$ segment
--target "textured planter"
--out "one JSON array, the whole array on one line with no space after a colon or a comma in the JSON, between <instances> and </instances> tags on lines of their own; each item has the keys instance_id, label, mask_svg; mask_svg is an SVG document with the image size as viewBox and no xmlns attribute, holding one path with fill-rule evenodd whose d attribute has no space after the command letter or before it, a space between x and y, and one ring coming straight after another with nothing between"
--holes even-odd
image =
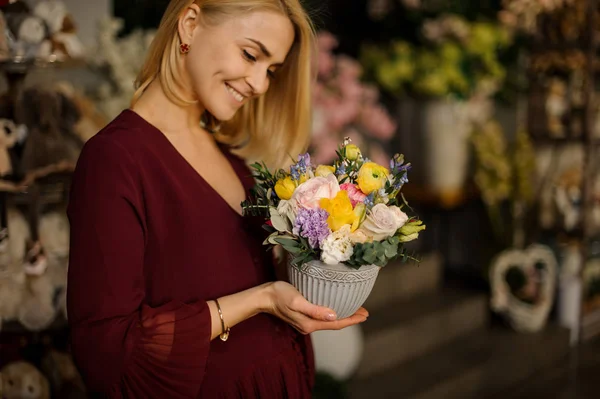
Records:
<instances>
[{"instance_id":1,"label":"textured planter","mask_svg":"<svg viewBox=\"0 0 600 399\"><path fill-rule=\"evenodd\" d=\"M310 302L316 305L327 307L335 311L339 319L351 316L362 306L370 294L381 268L374 265L362 266L358 271L343 264L333 265L328 265L318 261L310 261L299 268L288 264L288 272L290 283Z\"/></svg>"}]
</instances>

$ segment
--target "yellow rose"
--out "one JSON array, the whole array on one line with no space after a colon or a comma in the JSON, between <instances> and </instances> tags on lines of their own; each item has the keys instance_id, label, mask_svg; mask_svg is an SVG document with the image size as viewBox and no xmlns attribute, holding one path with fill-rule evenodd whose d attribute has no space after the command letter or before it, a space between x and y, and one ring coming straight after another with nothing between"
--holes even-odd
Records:
<instances>
[{"instance_id":1,"label":"yellow rose","mask_svg":"<svg viewBox=\"0 0 600 399\"><path fill-rule=\"evenodd\" d=\"M364 194L368 195L384 187L386 181L388 176L388 170L384 167L372 162L368 162L363 165L359 171L357 180L359 187Z\"/></svg>"},{"instance_id":2,"label":"yellow rose","mask_svg":"<svg viewBox=\"0 0 600 399\"><path fill-rule=\"evenodd\" d=\"M330 199L324 198L320 200L320 207L329 213L329 216L327 222L332 231L337 231L345 225L351 225L352 227L351 231L354 231L358 227L360 219L355 213L350 200L346 191L342 190L337 193L336 198Z\"/></svg>"},{"instance_id":3,"label":"yellow rose","mask_svg":"<svg viewBox=\"0 0 600 399\"><path fill-rule=\"evenodd\" d=\"M315 172L315 176L320 177L325 177L335 172L335 167L326 165L320 165L316 168Z\"/></svg>"},{"instance_id":4,"label":"yellow rose","mask_svg":"<svg viewBox=\"0 0 600 399\"><path fill-rule=\"evenodd\" d=\"M360 150L356 145L350 144L345 147L346 153L345 151L346 157L346 158L352 161L358 159L361 154Z\"/></svg>"},{"instance_id":5,"label":"yellow rose","mask_svg":"<svg viewBox=\"0 0 600 399\"><path fill-rule=\"evenodd\" d=\"M278 197L283 200L289 200L292 196L296 188L296 186L294 182L290 176L285 177L285 178L278 180L275 186L275 191Z\"/></svg>"},{"instance_id":6,"label":"yellow rose","mask_svg":"<svg viewBox=\"0 0 600 399\"><path fill-rule=\"evenodd\" d=\"M309 179L308 175L306 173L301 175L300 174L300 179L298 184L301 184L305 182Z\"/></svg>"}]
</instances>

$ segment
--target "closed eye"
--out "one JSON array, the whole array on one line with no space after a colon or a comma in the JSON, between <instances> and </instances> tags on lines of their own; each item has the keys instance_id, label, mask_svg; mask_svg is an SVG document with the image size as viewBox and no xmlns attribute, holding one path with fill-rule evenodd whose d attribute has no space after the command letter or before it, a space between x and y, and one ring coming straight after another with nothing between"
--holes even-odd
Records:
<instances>
[{"instance_id":1,"label":"closed eye","mask_svg":"<svg viewBox=\"0 0 600 399\"><path fill-rule=\"evenodd\" d=\"M256 62L256 57L255 57L248 52L249 51L243 50L243 55L247 60L252 62Z\"/></svg>"},{"instance_id":2,"label":"closed eye","mask_svg":"<svg viewBox=\"0 0 600 399\"><path fill-rule=\"evenodd\" d=\"M256 57L251 54L246 50L243 50L243 55L246 60L253 63L257 61ZM273 79L275 76L275 71L269 70L267 70L267 76L271 79Z\"/></svg>"}]
</instances>

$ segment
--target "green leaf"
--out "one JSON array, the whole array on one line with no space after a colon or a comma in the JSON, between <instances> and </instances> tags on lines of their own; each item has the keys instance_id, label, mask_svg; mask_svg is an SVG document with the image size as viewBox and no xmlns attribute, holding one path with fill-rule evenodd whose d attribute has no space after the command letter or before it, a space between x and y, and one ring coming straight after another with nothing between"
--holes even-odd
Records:
<instances>
[{"instance_id":1,"label":"green leaf","mask_svg":"<svg viewBox=\"0 0 600 399\"><path fill-rule=\"evenodd\" d=\"M278 245L278 244L275 240L278 236L279 238L279 232L275 231L277 232L272 233L269 237L267 237L263 243L263 245L269 244L274 245Z\"/></svg>"},{"instance_id":2,"label":"green leaf","mask_svg":"<svg viewBox=\"0 0 600 399\"><path fill-rule=\"evenodd\" d=\"M301 245L300 244L297 240L293 239L285 238L275 238L274 241L275 241L281 245L283 246L294 247L298 247Z\"/></svg>"},{"instance_id":3,"label":"green leaf","mask_svg":"<svg viewBox=\"0 0 600 399\"><path fill-rule=\"evenodd\" d=\"M277 230L271 226L266 224L261 226L263 227L262 228L269 233L273 233L278 231Z\"/></svg>"},{"instance_id":4,"label":"green leaf","mask_svg":"<svg viewBox=\"0 0 600 399\"><path fill-rule=\"evenodd\" d=\"M294 266L296 266L298 267L307 262L309 258L307 255L308 254L303 254L296 257L294 257L290 263Z\"/></svg>"},{"instance_id":5,"label":"green leaf","mask_svg":"<svg viewBox=\"0 0 600 399\"><path fill-rule=\"evenodd\" d=\"M363 257L363 259L368 263L366 264L370 264L374 263L377 257L374 251L367 251Z\"/></svg>"},{"instance_id":6,"label":"green leaf","mask_svg":"<svg viewBox=\"0 0 600 399\"><path fill-rule=\"evenodd\" d=\"M398 254L398 247L396 246L390 245L385 248L385 256L388 258L393 258L397 256Z\"/></svg>"},{"instance_id":7,"label":"green leaf","mask_svg":"<svg viewBox=\"0 0 600 399\"><path fill-rule=\"evenodd\" d=\"M290 227L287 221L288 219L281 216L278 212L276 208L272 207L270 209L271 220L272 223L274 228L281 232L287 232L291 230L291 225Z\"/></svg>"},{"instance_id":8,"label":"green leaf","mask_svg":"<svg viewBox=\"0 0 600 399\"><path fill-rule=\"evenodd\" d=\"M291 253L294 254L298 254L303 252L302 248L292 246L282 245L282 246L286 251Z\"/></svg>"}]
</instances>

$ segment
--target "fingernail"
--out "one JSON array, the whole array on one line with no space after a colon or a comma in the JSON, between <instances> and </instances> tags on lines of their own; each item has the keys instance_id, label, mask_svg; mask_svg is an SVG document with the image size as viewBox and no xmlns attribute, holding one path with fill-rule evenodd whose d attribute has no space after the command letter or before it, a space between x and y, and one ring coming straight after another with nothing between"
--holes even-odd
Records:
<instances>
[{"instance_id":1,"label":"fingernail","mask_svg":"<svg viewBox=\"0 0 600 399\"><path fill-rule=\"evenodd\" d=\"M336 319L336 315L334 313L331 313L327 314L327 319L331 321L335 321Z\"/></svg>"}]
</instances>

